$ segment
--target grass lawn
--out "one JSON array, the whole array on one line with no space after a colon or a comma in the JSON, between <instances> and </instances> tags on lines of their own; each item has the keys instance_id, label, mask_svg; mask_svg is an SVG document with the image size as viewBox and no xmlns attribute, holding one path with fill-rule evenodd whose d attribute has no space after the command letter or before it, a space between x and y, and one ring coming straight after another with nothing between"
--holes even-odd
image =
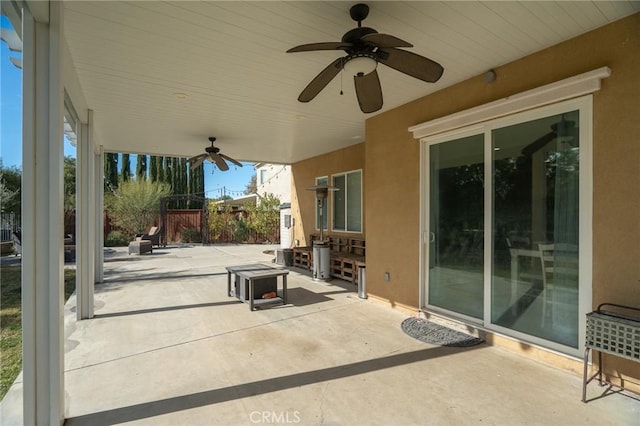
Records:
<instances>
[{"instance_id":1,"label":"grass lawn","mask_svg":"<svg viewBox=\"0 0 640 426\"><path fill-rule=\"evenodd\" d=\"M11 266L0 268L0 400L2 400L22 368L22 343L21 312L21 266ZM64 279L65 283L65 302L75 290L75 270L65 269Z\"/></svg>"}]
</instances>

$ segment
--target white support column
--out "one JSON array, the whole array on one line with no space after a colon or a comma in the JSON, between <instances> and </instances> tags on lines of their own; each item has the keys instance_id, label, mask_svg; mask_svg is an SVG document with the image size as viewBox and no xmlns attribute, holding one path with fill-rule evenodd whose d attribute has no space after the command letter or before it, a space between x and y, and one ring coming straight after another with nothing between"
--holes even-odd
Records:
<instances>
[{"instance_id":1,"label":"white support column","mask_svg":"<svg viewBox=\"0 0 640 426\"><path fill-rule=\"evenodd\" d=\"M96 235L95 240L95 247L94 270L96 283L102 283L104 278L104 154L102 145L101 144L95 156L95 196L95 213L96 217L95 228ZM94 146L92 135L93 111L89 110L89 128L91 145Z\"/></svg>"},{"instance_id":2,"label":"white support column","mask_svg":"<svg viewBox=\"0 0 640 426\"><path fill-rule=\"evenodd\" d=\"M95 259L94 252L96 232L95 191L95 161L94 148L89 133L89 124L82 123L80 131L80 137L77 146L77 159L76 194L77 198L76 209L76 224L77 246L76 253L77 271L76 278L77 306L76 315L78 320L94 318L94 284L95 278L94 265Z\"/></svg>"},{"instance_id":3,"label":"white support column","mask_svg":"<svg viewBox=\"0 0 640 426\"><path fill-rule=\"evenodd\" d=\"M50 2L49 23L36 22L26 7L23 12L23 132L22 213L22 305L23 327L23 425L62 425L64 416L63 345L63 304L64 300L63 259L63 96L61 53L62 43L62 5L58 2Z\"/></svg>"}]
</instances>

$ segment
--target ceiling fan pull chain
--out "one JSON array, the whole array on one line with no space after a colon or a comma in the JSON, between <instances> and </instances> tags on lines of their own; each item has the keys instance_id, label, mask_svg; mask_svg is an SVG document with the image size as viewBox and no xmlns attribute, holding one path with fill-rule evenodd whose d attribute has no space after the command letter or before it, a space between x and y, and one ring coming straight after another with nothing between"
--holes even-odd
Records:
<instances>
[{"instance_id":1,"label":"ceiling fan pull chain","mask_svg":"<svg viewBox=\"0 0 640 426\"><path fill-rule=\"evenodd\" d=\"M343 77L344 65L341 69L340 74L340 80L341 86L340 95L343 95Z\"/></svg>"}]
</instances>

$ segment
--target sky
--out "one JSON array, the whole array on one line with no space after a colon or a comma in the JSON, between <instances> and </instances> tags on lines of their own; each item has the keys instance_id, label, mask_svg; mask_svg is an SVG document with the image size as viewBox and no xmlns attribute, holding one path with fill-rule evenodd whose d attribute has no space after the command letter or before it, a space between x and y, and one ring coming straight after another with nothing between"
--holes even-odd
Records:
<instances>
[{"instance_id":1,"label":"sky","mask_svg":"<svg viewBox=\"0 0 640 426\"><path fill-rule=\"evenodd\" d=\"M5 167L15 166L22 169L22 118L22 104L21 87L22 77L21 70L15 67L9 60L10 56L21 57L21 52L10 52L5 42L0 41L0 157ZM215 198L221 195L223 191L228 195L235 196L241 196L255 171L252 163L244 163L242 168L229 163L229 171L222 172L215 167L207 160L204 164L205 188L206 197ZM76 150L65 137L64 148L64 155L76 157ZM0 19L0 26L10 29L11 25L7 18L3 16ZM132 174L135 174L136 161L135 156L131 155Z\"/></svg>"}]
</instances>

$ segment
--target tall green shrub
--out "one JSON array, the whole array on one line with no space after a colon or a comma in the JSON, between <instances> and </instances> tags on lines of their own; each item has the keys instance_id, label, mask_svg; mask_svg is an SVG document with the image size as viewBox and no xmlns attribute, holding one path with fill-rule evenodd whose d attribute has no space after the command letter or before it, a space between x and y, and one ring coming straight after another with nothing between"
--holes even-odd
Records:
<instances>
[{"instance_id":1,"label":"tall green shrub","mask_svg":"<svg viewBox=\"0 0 640 426\"><path fill-rule=\"evenodd\" d=\"M231 222L231 226L233 234L233 239L238 242L245 242L249 236L250 225L248 221L243 215L238 215L233 218Z\"/></svg>"},{"instance_id":2,"label":"tall green shrub","mask_svg":"<svg viewBox=\"0 0 640 426\"><path fill-rule=\"evenodd\" d=\"M233 219L233 215L229 206L222 208L222 210L218 210L217 204L213 201L209 201L209 210L208 223L209 229L213 237L213 241L220 239L224 232L231 231L231 226Z\"/></svg>"},{"instance_id":3,"label":"tall green shrub","mask_svg":"<svg viewBox=\"0 0 640 426\"><path fill-rule=\"evenodd\" d=\"M279 226L279 220L280 210L279 212L280 201L278 197L271 193L267 193L263 196L260 196L256 206L247 206L246 209L249 213L250 221L250 225L258 234L267 239L271 238L275 233Z\"/></svg>"},{"instance_id":4,"label":"tall green shrub","mask_svg":"<svg viewBox=\"0 0 640 426\"><path fill-rule=\"evenodd\" d=\"M107 206L107 210L112 220L113 224L126 232L132 236L136 234L145 232L156 223L159 215L160 199L170 194L170 188L165 184L158 182L152 182L144 180L122 182L120 186L116 191L115 196L109 198Z\"/></svg>"}]
</instances>

